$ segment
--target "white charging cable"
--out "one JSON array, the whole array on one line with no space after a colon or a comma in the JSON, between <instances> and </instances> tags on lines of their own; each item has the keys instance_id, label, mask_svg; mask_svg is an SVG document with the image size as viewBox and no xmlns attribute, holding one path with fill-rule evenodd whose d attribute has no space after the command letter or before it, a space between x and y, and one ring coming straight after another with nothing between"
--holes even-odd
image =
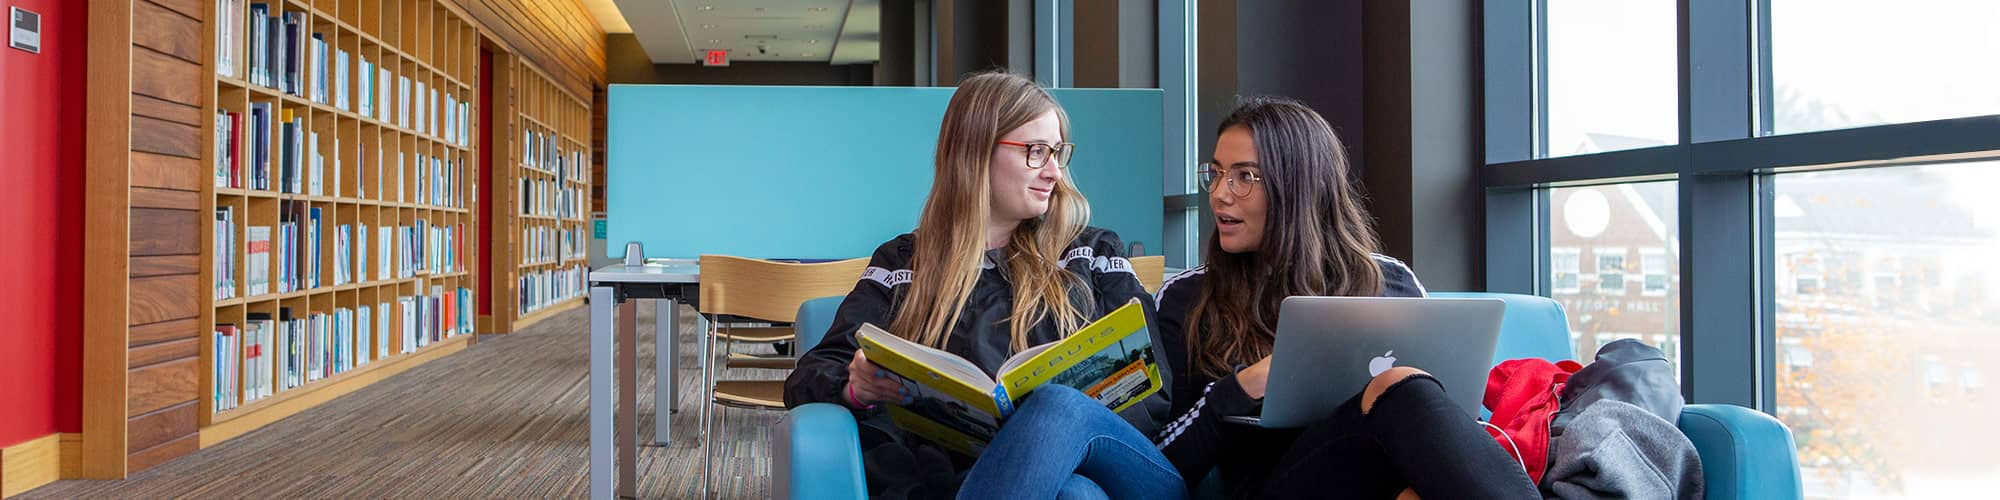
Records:
<instances>
[{"instance_id":1,"label":"white charging cable","mask_svg":"<svg viewBox=\"0 0 2000 500\"><path fill-rule=\"evenodd\" d=\"M1491 423L1482 420L1478 422L1487 427L1491 428L1502 437L1513 450L1513 455L1516 457L1523 469L1524 473L1528 471L1525 462L1525 458L1512 438L1502 429Z\"/></svg>"}]
</instances>

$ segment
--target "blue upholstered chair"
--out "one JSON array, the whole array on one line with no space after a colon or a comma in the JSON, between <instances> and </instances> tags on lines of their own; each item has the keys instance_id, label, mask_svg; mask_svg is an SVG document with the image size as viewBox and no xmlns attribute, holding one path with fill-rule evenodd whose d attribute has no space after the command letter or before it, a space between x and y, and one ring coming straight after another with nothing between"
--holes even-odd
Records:
<instances>
[{"instance_id":1,"label":"blue upholstered chair","mask_svg":"<svg viewBox=\"0 0 2000 500\"><path fill-rule=\"evenodd\" d=\"M1695 445L1702 460L1708 499L1801 499L1802 487L1791 431L1768 415L1744 407L1718 404L1690 404L1685 407L1677 424ZM776 498L811 499L853 499L866 497L865 478L854 419L845 407L821 403L792 408L773 434L774 488ZM1552 360L1572 358L1567 322L1560 305L1551 299L1523 294L1469 293L1433 293L1433 297L1496 298L1507 302L1495 361L1535 356ZM802 306L795 325L803 349L816 345L827 329L841 297L810 300ZM1204 493L1220 489L1203 487Z\"/></svg>"}]
</instances>

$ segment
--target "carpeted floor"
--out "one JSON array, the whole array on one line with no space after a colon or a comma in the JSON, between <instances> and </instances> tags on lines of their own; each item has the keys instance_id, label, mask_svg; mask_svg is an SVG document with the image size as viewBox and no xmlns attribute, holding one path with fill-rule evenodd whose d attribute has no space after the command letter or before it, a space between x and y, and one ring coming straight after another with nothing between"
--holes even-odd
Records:
<instances>
[{"instance_id":1,"label":"carpeted floor","mask_svg":"<svg viewBox=\"0 0 2000 500\"><path fill-rule=\"evenodd\" d=\"M584 497L587 492L588 309L578 307L513 334L481 337L476 345L221 444L115 481L63 480L28 492L19 498L521 498ZM691 340L682 347L681 412L674 416L675 442L665 448L641 445L636 492L642 498L695 498L700 495L699 370L693 370L697 349ZM725 408L719 413L714 492L722 498L764 498L770 496L769 429L780 413ZM653 437L652 306L639 305L639 422L642 444ZM732 370L731 378L781 379L782 371ZM694 314L683 306L682 328L694 329Z\"/></svg>"}]
</instances>

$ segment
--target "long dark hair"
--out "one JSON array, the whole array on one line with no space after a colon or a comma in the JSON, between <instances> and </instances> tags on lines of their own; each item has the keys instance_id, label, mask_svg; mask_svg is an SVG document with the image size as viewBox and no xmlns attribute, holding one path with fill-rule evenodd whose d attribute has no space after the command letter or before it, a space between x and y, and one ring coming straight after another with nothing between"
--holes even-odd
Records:
<instances>
[{"instance_id":1,"label":"long dark hair","mask_svg":"<svg viewBox=\"0 0 2000 500\"><path fill-rule=\"evenodd\" d=\"M1270 354L1280 305L1287 296L1378 296L1382 290L1383 275L1373 256L1380 245L1356 188L1352 187L1350 166L1343 144L1320 114L1292 99L1271 97L1244 98L1218 128L1218 133L1242 126L1252 135L1263 180L1260 185L1268 201L1261 244L1255 252L1234 254L1223 251L1218 236L1209 238L1203 287L1186 324L1192 367L1211 376L1226 376L1234 365L1254 362Z\"/></svg>"}]
</instances>

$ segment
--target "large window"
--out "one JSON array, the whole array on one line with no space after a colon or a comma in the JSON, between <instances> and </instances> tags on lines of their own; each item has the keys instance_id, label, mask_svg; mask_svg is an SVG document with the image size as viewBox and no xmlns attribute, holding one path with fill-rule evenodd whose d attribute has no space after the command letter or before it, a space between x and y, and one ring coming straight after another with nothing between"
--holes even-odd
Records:
<instances>
[{"instance_id":1,"label":"large window","mask_svg":"<svg viewBox=\"0 0 2000 500\"><path fill-rule=\"evenodd\" d=\"M1769 0L1770 50L1770 132L1781 134L2000 113L2000 47L2000 3L1992 0L1912 0L1889 2L1874 0Z\"/></svg>"},{"instance_id":2,"label":"large window","mask_svg":"<svg viewBox=\"0 0 2000 500\"><path fill-rule=\"evenodd\" d=\"M2000 0L1723 0L1539 0L1484 3L1485 201L1488 289L1540 293L1563 303L1580 361L1605 342L1630 338L1658 344L1676 360L1689 402L1734 404L1773 414L1793 430L1806 498L1982 498L1995 496L2000 459L2000 400L1986 390L1989 375L2000 371Z\"/></svg>"},{"instance_id":3,"label":"large window","mask_svg":"<svg viewBox=\"0 0 2000 500\"><path fill-rule=\"evenodd\" d=\"M2000 419L2000 399L1982 392L1986 373L2000 370L2000 235L1999 171L1994 163L1972 163L1774 175L1774 251L1778 281L1797 285L1777 289L1776 336L1788 361L1777 366L1776 415L1793 430L1808 496L1853 497L1968 498L1992 495L1992 471L2000 468L2000 434L1985 430ZM1898 286L1922 281L1928 286Z\"/></svg>"},{"instance_id":4,"label":"large window","mask_svg":"<svg viewBox=\"0 0 2000 500\"><path fill-rule=\"evenodd\" d=\"M1547 0L1546 127L1542 157L1554 157L1667 145L1677 141L1675 2L1671 0Z\"/></svg>"},{"instance_id":5,"label":"large window","mask_svg":"<svg viewBox=\"0 0 2000 500\"><path fill-rule=\"evenodd\" d=\"M1671 356L1678 355L1679 307L1678 289L1671 286L1676 267L1662 253L1653 268L1645 268L1646 276L1658 275L1662 293L1634 293L1634 279L1627 277L1642 269L1633 267L1634 249L1673 247L1677 238L1677 200L1673 182L1650 182L1549 189L1551 208L1548 216L1551 280L1554 297L1563 305L1569 320L1577 359L1590 360L1601 345L1617 339L1634 338L1660 347Z\"/></svg>"}]
</instances>

